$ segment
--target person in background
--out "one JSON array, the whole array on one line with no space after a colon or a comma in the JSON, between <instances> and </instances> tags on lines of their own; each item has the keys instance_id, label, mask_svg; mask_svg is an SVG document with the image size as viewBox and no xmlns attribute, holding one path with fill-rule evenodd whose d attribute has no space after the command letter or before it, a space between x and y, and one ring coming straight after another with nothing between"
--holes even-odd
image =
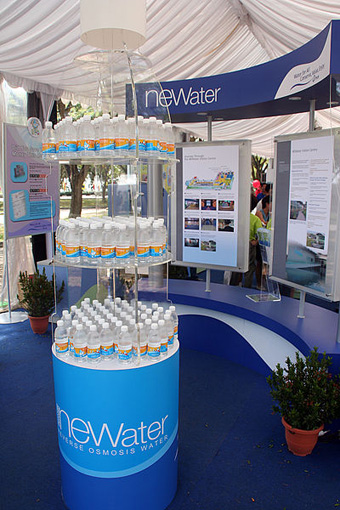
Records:
<instances>
[{"instance_id":1,"label":"person in background","mask_svg":"<svg viewBox=\"0 0 340 510\"><path fill-rule=\"evenodd\" d=\"M256 197L258 202L264 198L264 197L269 195L270 194L271 186L270 184L264 183L261 186L261 190L259 194Z\"/></svg>"},{"instance_id":2,"label":"person in background","mask_svg":"<svg viewBox=\"0 0 340 510\"><path fill-rule=\"evenodd\" d=\"M271 204L270 197L269 195L263 198L261 202L261 209L256 211L256 215L260 220L263 226L266 227L270 217L271 208Z\"/></svg>"},{"instance_id":3,"label":"person in background","mask_svg":"<svg viewBox=\"0 0 340 510\"><path fill-rule=\"evenodd\" d=\"M256 269L256 248L258 244L257 231L262 225L260 219L254 214L250 212L249 240L249 260L248 271L244 275L244 282L243 286L248 288L252 288L253 276ZM238 285L241 283L242 275L243 274L239 273L233 272L230 281L230 285ZM251 198L250 211L251 211L255 208L256 204L256 198L252 193Z\"/></svg>"}]
</instances>

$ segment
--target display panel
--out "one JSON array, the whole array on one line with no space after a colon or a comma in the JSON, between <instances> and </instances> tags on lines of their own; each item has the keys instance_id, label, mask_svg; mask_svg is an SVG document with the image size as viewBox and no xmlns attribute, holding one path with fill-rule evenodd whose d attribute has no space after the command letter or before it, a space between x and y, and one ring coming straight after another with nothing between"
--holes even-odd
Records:
<instances>
[{"instance_id":1,"label":"display panel","mask_svg":"<svg viewBox=\"0 0 340 510\"><path fill-rule=\"evenodd\" d=\"M181 144L177 148L177 157L179 161L176 171L176 206L173 210L172 226L176 225L176 229L172 228L172 245L176 258L175 264L219 268L230 268L242 271L247 270L248 260L249 214L242 214L249 209L250 157L250 141L234 141L232 142L217 142Z\"/></svg>"},{"instance_id":2,"label":"display panel","mask_svg":"<svg viewBox=\"0 0 340 510\"><path fill-rule=\"evenodd\" d=\"M338 236L333 234L337 231L337 213L339 200L337 192L338 184L336 174L339 145L339 131L330 131L305 133L276 138L276 190L274 202L274 227L272 277L281 282L307 292L338 301L337 294L336 262L338 255Z\"/></svg>"}]
</instances>

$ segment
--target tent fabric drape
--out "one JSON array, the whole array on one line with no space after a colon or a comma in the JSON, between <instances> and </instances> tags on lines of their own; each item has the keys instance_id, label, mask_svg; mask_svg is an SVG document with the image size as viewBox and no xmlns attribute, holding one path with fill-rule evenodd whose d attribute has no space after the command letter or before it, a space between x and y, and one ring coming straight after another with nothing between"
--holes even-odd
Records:
<instances>
[{"instance_id":1,"label":"tent fabric drape","mask_svg":"<svg viewBox=\"0 0 340 510\"><path fill-rule=\"evenodd\" d=\"M338 0L270 0L172 0L147 0L147 40L139 51L151 60L154 72L160 81L184 79L230 72L263 63L298 48L314 37L332 20L340 17L340 4ZM80 0L0 0L0 71L10 84L68 99L77 100L94 104L97 92L97 78L74 64L74 58L82 51L91 50L80 41ZM216 123L214 130L214 139L229 139L238 136L252 138L254 152L272 155L273 135L287 132L307 130L308 124L304 115L286 118ZM322 128L330 123L330 112L316 113L316 120ZM206 125L198 123L189 128L203 138L206 138ZM339 125L340 115L337 111L332 111L332 124Z\"/></svg>"}]
</instances>

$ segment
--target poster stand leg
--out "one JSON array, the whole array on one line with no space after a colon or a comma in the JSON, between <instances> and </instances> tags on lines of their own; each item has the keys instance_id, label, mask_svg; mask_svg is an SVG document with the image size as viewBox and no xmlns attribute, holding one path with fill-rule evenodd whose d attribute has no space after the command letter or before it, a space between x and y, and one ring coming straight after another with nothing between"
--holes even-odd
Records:
<instances>
[{"instance_id":1,"label":"poster stand leg","mask_svg":"<svg viewBox=\"0 0 340 510\"><path fill-rule=\"evenodd\" d=\"M338 311L338 318L337 331L336 342L339 343L340 343L340 314Z\"/></svg>"},{"instance_id":2,"label":"poster stand leg","mask_svg":"<svg viewBox=\"0 0 340 510\"><path fill-rule=\"evenodd\" d=\"M305 300L306 294L304 291L300 291L299 311L299 312L297 316L299 318L305 318Z\"/></svg>"},{"instance_id":3,"label":"poster stand leg","mask_svg":"<svg viewBox=\"0 0 340 510\"><path fill-rule=\"evenodd\" d=\"M9 271L8 256L8 252L7 239L5 239L4 244L5 266L7 289L8 312L0 313L0 324L6 324L23 322L29 318L27 312L20 311L12 312L11 308L10 291Z\"/></svg>"},{"instance_id":4,"label":"poster stand leg","mask_svg":"<svg viewBox=\"0 0 340 510\"><path fill-rule=\"evenodd\" d=\"M207 269L206 272L206 285L205 292L211 292L210 281L211 276L211 272L210 269Z\"/></svg>"}]
</instances>

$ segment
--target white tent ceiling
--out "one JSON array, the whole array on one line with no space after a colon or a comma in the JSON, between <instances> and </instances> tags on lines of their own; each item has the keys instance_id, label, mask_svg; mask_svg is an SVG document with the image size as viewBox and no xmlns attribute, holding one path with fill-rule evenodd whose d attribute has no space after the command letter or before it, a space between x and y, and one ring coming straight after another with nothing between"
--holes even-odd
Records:
<instances>
[{"instance_id":1,"label":"white tent ceiling","mask_svg":"<svg viewBox=\"0 0 340 510\"><path fill-rule=\"evenodd\" d=\"M340 18L340 0L147 0L147 40L139 51L151 60L155 74L160 81L176 80L229 72L256 65L278 57L301 46L315 36L333 19ZM84 46L80 39L80 27L79 0L0 0L0 71L11 85L23 86L27 89L59 94L74 99L83 99L89 96L95 85L93 77L73 63L74 58ZM213 122L213 139L251 138L253 152L270 156L273 152L273 135L303 131L308 130L308 113L291 116L226 122ZM340 125L340 114L338 107L331 111L316 112L316 119L319 126L325 128ZM205 122L183 126L206 139L207 129Z\"/></svg>"}]
</instances>

